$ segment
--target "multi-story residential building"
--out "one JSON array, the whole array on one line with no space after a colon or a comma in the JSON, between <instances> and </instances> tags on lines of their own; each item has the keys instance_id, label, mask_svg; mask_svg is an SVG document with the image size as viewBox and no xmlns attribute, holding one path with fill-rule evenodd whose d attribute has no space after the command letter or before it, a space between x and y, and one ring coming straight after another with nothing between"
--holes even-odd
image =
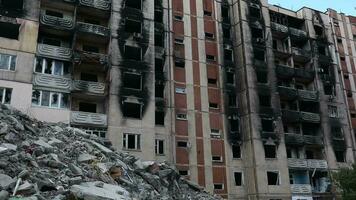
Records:
<instances>
[{"instance_id":1,"label":"multi-story residential building","mask_svg":"<svg viewBox=\"0 0 356 200\"><path fill-rule=\"evenodd\" d=\"M325 13L308 8L293 11L268 4L267 0L154 0L0 0L0 103L9 104L40 120L65 123L110 140L116 149L129 152L148 160L168 161L175 164L181 175L228 199L332 199L337 195L330 172L355 162L355 101L352 97L356 89L353 79L355 56L356 18L330 10Z\"/></svg>"}]
</instances>

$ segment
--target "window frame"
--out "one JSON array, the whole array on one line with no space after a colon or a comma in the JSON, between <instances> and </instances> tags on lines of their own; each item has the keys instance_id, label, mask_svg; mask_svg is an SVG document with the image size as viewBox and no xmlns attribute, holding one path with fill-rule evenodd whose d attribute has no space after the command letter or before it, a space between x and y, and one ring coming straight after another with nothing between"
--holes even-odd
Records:
<instances>
[{"instance_id":1,"label":"window frame","mask_svg":"<svg viewBox=\"0 0 356 200\"><path fill-rule=\"evenodd\" d=\"M44 107L54 109L68 109L69 107L69 105L65 106L67 107L62 107L62 101L66 93L55 92L51 91L39 90L32 90L32 97L33 99L33 94L36 91L40 92L38 103L39 104L34 104L32 101L33 100L32 98L31 101L31 105L37 107ZM43 92L48 92L49 94L49 104L48 106L44 105L42 105L43 96ZM52 99L55 94L59 95L58 96L58 102L56 107L52 106Z\"/></svg>"},{"instance_id":2,"label":"window frame","mask_svg":"<svg viewBox=\"0 0 356 200\"><path fill-rule=\"evenodd\" d=\"M15 71L17 63L17 55L13 55L9 54L0 53L0 62L3 56L8 56L9 58L6 68L2 69L4 68L1 68L2 66L1 67L0 65L0 70L9 71ZM14 63L14 66L12 66L12 63ZM16 61L13 61L14 60Z\"/></svg>"},{"instance_id":3,"label":"window frame","mask_svg":"<svg viewBox=\"0 0 356 200\"><path fill-rule=\"evenodd\" d=\"M131 151L140 151L141 149L141 136L140 134L130 133L123 133L122 143L122 147L124 150ZM134 140L135 145L134 146L136 147L132 148L134 149L128 148L129 141L128 137L129 135L133 135L135 139L134 138L135 142Z\"/></svg>"},{"instance_id":4,"label":"window frame","mask_svg":"<svg viewBox=\"0 0 356 200\"><path fill-rule=\"evenodd\" d=\"M244 186L244 173L241 171L234 171L234 182L235 184L233 184L237 187L241 187ZM235 175L236 173L240 173L241 175L241 182L240 180L241 184L239 185L236 184L236 178Z\"/></svg>"},{"instance_id":5,"label":"window frame","mask_svg":"<svg viewBox=\"0 0 356 200\"><path fill-rule=\"evenodd\" d=\"M53 59L43 58L37 57L35 60L34 72L36 73L49 75L58 76L64 76L64 73L65 63L62 61L57 60ZM55 74L55 69L56 65L55 64L57 61L60 65L60 75ZM37 64L41 61L38 60L40 59L42 60L41 71L41 72L36 71ZM51 73L45 73L46 67L48 66L49 62L48 62L50 59L51 63L50 61L51 67Z\"/></svg>"},{"instance_id":6,"label":"window frame","mask_svg":"<svg viewBox=\"0 0 356 200\"><path fill-rule=\"evenodd\" d=\"M165 141L162 139L155 139L155 155L160 156L166 155L165 154L165 148L164 150L165 145ZM161 141L162 149L162 153L159 152L160 147L160 143Z\"/></svg>"},{"instance_id":7,"label":"window frame","mask_svg":"<svg viewBox=\"0 0 356 200\"><path fill-rule=\"evenodd\" d=\"M11 104L12 94L13 89L12 88L0 87L0 91L2 94L2 98L0 99L0 103L7 105L10 105ZM9 91L10 95L10 100L7 104L5 101L6 97L6 95Z\"/></svg>"}]
</instances>

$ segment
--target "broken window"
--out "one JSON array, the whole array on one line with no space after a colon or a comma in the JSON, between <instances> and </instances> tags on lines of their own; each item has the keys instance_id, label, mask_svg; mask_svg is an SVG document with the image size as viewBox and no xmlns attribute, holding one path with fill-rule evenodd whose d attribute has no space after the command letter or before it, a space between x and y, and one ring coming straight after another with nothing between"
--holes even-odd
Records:
<instances>
[{"instance_id":1,"label":"broken window","mask_svg":"<svg viewBox=\"0 0 356 200\"><path fill-rule=\"evenodd\" d=\"M338 110L336 106L328 105L328 111L329 117L333 118L337 118L338 116Z\"/></svg>"},{"instance_id":2,"label":"broken window","mask_svg":"<svg viewBox=\"0 0 356 200\"><path fill-rule=\"evenodd\" d=\"M223 161L222 156L212 156L212 161L215 162L222 162Z\"/></svg>"},{"instance_id":3,"label":"broken window","mask_svg":"<svg viewBox=\"0 0 356 200\"><path fill-rule=\"evenodd\" d=\"M142 115L142 105L139 103L124 102L123 107L123 116L126 117L130 118L141 119Z\"/></svg>"},{"instance_id":4,"label":"broken window","mask_svg":"<svg viewBox=\"0 0 356 200\"><path fill-rule=\"evenodd\" d=\"M237 144L233 144L232 147L232 152L233 158L238 159L242 158L241 157L241 146Z\"/></svg>"},{"instance_id":5,"label":"broken window","mask_svg":"<svg viewBox=\"0 0 356 200\"><path fill-rule=\"evenodd\" d=\"M79 104L79 111L84 112L96 113L97 111L97 105L93 103L81 102Z\"/></svg>"},{"instance_id":6,"label":"broken window","mask_svg":"<svg viewBox=\"0 0 356 200\"><path fill-rule=\"evenodd\" d=\"M267 119L261 119L262 129L262 131L267 132L274 132L274 124L273 120Z\"/></svg>"},{"instance_id":7,"label":"broken window","mask_svg":"<svg viewBox=\"0 0 356 200\"><path fill-rule=\"evenodd\" d=\"M259 102L260 106L270 107L271 105L271 97L266 95L259 95Z\"/></svg>"},{"instance_id":8,"label":"broken window","mask_svg":"<svg viewBox=\"0 0 356 200\"><path fill-rule=\"evenodd\" d=\"M38 90L33 90L32 95L32 105L36 106L40 106L54 108L68 108L69 102L69 98L68 94L61 93L55 92L44 91Z\"/></svg>"},{"instance_id":9,"label":"broken window","mask_svg":"<svg viewBox=\"0 0 356 200\"><path fill-rule=\"evenodd\" d=\"M265 158L276 158L276 146L274 145L264 145L265 154Z\"/></svg>"},{"instance_id":10,"label":"broken window","mask_svg":"<svg viewBox=\"0 0 356 200\"><path fill-rule=\"evenodd\" d=\"M187 115L186 114L178 113L176 115L176 119L181 120L187 120Z\"/></svg>"},{"instance_id":11,"label":"broken window","mask_svg":"<svg viewBox=\"0 0 356 200\"><path fill-rule=\"evenodd\" d=\"M164 155L164 140L156 139L155 142L155 154L158 155Z\"/></svg>"},{"instance_id":12,"label":"broken window","mask_svg":"<svg viewBox=\"0 0 356 200\"><path fill-rule=\"evenodd\" d=\"M232 72L226 72L226 82L227 84L231 84L234 85L235 83L235 74Z\"/></svg>"},{"instance_id":13,"label":"broken window","mask_svg":"<svg viewBox=\"0 0 356 200\"><path fill-rule=\"evenodd\" d=\"M267 171L267 175L268 185L278 185L280 184L279 177L279 172L271 171Z\"/></svg>"},{"instance_id":14,"label":"broken window","mask_svg":"<svg viewBox=\"0 0 356 200\"><path fill-rule=\"evenodd\" d=\"M87 73L81 72L80 76L80 80L92 82L98 82L98 78L96 74Z\"/></svg>"},{"instance_id":15,"label":"broken window","mask_svg":"<svg viewBox=\"0 0 356 200\"><path fill-rule=\"evenodd\" d=\"M42 43L43 44L55 46L59 46L60 47L62 43L61 40L56 39L52 38L48 38L46 37L41 39Z\"/></svg>"},{"instance_id":16,"label":"broken window","mask_svg":"<svg viewBox=\"0 0 356 200\"><path fill-rule=\"evenodd\" d=\"M249 11L250 9L250 16L254 18L260 19L261 17L261 10L259 8L250 6Z\"/></svg>"},{"instance_id":17,"label":"broken window","mask_svg":"<svg viewBox=\"0 0 356 200\"><path fill-rule=\"evenodd\" d=\"M221 138L220 130L218 129L211 129L210 134L211 138Z\"/></svg>"},{"instance_id":18,"label":"broken window","mask_svg":"<svg viewBox=\"0 0 356 200\"><path fill-rule=\"evenodd\" d=\"M189 175L189 171L187 170L179 170L179 175L184 176L188 176Z\"/></svg>"},{"instance_id":19,"label":"broken window","mask_svg":"<svg viewBox=\"0 0 356 200\"><path fill-rule=\"evenodd\" d=\"M128 7L137 9L141 10L142 8L142 3L141 1L143 0L126 0L125 2L125 6Z\"/></svg>"},{"instance_id":20,"label":"broken window","mask_svg":"<svg viewBox=\"0 0 356 200\"><path fill-rule=\"evenodd\" d=\"M223 37L226 38L230 39L231 36L230 27L223 27Z\"/></svg>"},{"instance_id":21,"label":"broken window","mask_svg":"<svg viewBox=\"0 0 356 200\"><path fill-rule=\"evenodd\" d=\"M222 6L221 9L221 15L223 19L224 22L228 23L230 19L229 8L228 6Z\"/></svg>"},{"instance_id":22,"label":"broken window","mask_svg":"<svg viewBox=\"0 0 356 200\"><path fill-rule=\"evenodd\" d=\"M256 40L254 40L258 42L262 42L262 41L264 37L263 30L258 28L251 28L251 37L255 39L259 39L260 41Z\"/></svg>"},{"instance_id":23,"label":"broken window","mask_svg":"<svg viewBox=\"0 0 356 200\"><path fill-rule=\"evenodd\" d=\"M24 9L23 8L23 0L1 0L0 3L1 1L1 6L7 9L20 10Z\"/></svg>"},{"instance_id":24,"label":"broken window","mask_svg":"<svg viewBox=\"0 0 356 200\"><path fill-rule=\"evenodd\" d=\"M36 58L36 62L35 71L37 73L47 74L61 76L68 73L68 65L65 65L65 63L61 61L45 58Z\"/></svg>"},{"instance_id":25,"label":"broken window","mask_svg":"<svg viewBox=\"0 0 356 200\"><path fill-rule=\"evenodd\" d=\"M209 102L209 108L216 109L220 108L219 107L217 103L213 103Z\"/></svg>"},{"instance_id":26,"label":"broken window","mask_svg":"<svg viewBox=\"0 0 356 200\"><path fill-rule=\"evenodd\" d=\"M20 24L15 24L3 22L0 22L0 37L2 37L10 39L18 40L19 34Z\"/></svg>"},{"instance_id":27,"label":"broken window","mask_svg":"<svg viewBox=\"0 0 356 200\"><path fill-rule=\"evenodd\" d=\"M139 90L143 89L142 88L142 76L140 74L130 73L124 73L123 80L123 86L126 88L134 89Z\"/></svg>"},{"instance_id":28,"label":"broken window","mask_svg":"<svg viewBox=\"0 0 356 200\"><path fill-rule=\"evenodd\" d=\"M184 141L177 141L177 147L181 147L185 148L188 147L188 142Z\"/></svg>"},{"instance_id":29,"label":"broken window","mask_svg":"<svg viewBox=\"0 0 356 200\"><path fill-rule=\"evenodd\" d=\"M214 183L214 190L223 190L224 188L224 184L218 183Z\"/></svg>"},{"instance_id":30,"label":"broken window","mask_svg":"<svg viewBox=\"0 0 356 200\"><path fill-rule=\"evenodd\" d=\"M63 13L51 10L45 10L45 14L51 16L59 18L63 18L64 14L63 16Z\"/></svg>"},{"instance_id":31,"label":"broken window","mask_svg":"<svg viewBox=\"0 0 356 200\"><path fill-rule=\"evenodd\" d=\"M125 58L135 60L141 61L142 59L142 49L138 47L131 46L125 45Z\"/></svg>"},{"instance_id":32,"label":"broken window","mask_svg":"<svg viewBox=\"0 0 356 200\"><path fill-rule=\"evenodd\" d=\"M335 151L335 155L337 163L338 162L345 162L345 151Z\"/></svg>"},{"instance_id":33,"label":"broken window","mask_svg":"<svg viewBox=\"0 0 356 200\"><path fill-rule=\"evenodd\" d=\"M233 51L230 49L224 49L224 59L230 61L234 60L233 59Z\"/></svg>"},{"instance_id":34,"label":"broken window","mask_svg":"<svg viewBox=\"0 0 356 200\"><path fill-rule=\"evenodd\" d=\"M207 62L211 62L215 61L215 57L216 56L212 55L207 54L206 56L206 60Z\"/></svg>"},{"instance_id":35,"label":"broken window","mask_svg":"<svg viewBox=\"0 0 356 200\"><path fill-rule=\"evenodd\" d=\"M217 79L215 78L208 78L208 84L216 85L217 83Z\"/></svg>"},{"instance_id":36,"label":"broken window","mask_svg":"<svg viewBox=\"0 0 356 200\"><path fill-rule=\"evenodd\" d=\"M181 58L175 58L175 67L177 67L184 68L185 66L185 60Z\"/></svg>"},{"instance_id":37,"label":"broken window","mask_svg":"<svg viewBox=\"0 0 356 200\"><path fill-rule=\"evenodd\" d=\"M99 48L96 46L87 45L83 45L82 48L83 51L95 53L99 53Z\"/></svg>"},{"instance_id":38,"label":"broken window","mask_svg":"<svg viewBox=\"0 0 356 200\"><path fill-rule=\"evenodd\" d=\"M230 125L230 131L233 132L238 132L239 130L239 122L237 118L238 117L232 116L230 120L229 119Z\"/></svg>"},{"instance_id":39,"label":"broken window","mask_svg":"<svg viewBox=\"0 0 356 200\"><path fill-rule=\"evenodd\" d=\"M186 89L181 87L176 87L175 90L176 93L179 94L186 94Z\"/></svg>"},{"instance_id":40,"label":"broken window","mask_svg":"<svg viewBox=\"0 0 356 200\"><path fill-rule=\"evenodd\" d=\"M8 88L1 88L0 86L0 103L5 104L10 104L11 100L12 93L12 89Z\"/></svg>"},{"instance_id":41,"label":"broken window","mask_svg":"<svg viewBox=\"0 0 356 200\"><path fill-rule=\"evenodd\" d=\"M165 113L166 112L160 111L156 111L155 114L155 125L164 125Z\"/></svg>"},{"instance_id":42,"label":"broken window","mask_svg":"<svg viewBox=\"0 0 356 200\"><path fill-rule=\"evenodd\" d=\"M136 33L141 34L142 32L142 25L140 21L138 21L130 19L126 19L125 22L125 31L129 33Z\"/></svg>"},{"instance_id":43,"label":"broken window","mask_svg":"<svg viewBox=\"0 0 356 200\"><path fill-rule=\"evenodd\" d=\"M229 94L228 97L228 103L229 107L236 107L237 106L236 99L236 95L234 94Z\"/></svg>"},{"instance_id":44,"label":"broken window","mask_svg":"<svg viewBox=\"0 0 356 200\"><path fill-rule=\"evenodd\" d=\"M155 97L159 98L163 98L164 96L164 85L160 84L155 84Z\"/></svg>"},{"instance_id":45,"label":"broken window","mask_svg":"<svg viewBox=\"0 0 356 200\"><path fill-rule=\"evenodd\" d=\"M234 172L235 187L236 186L242 186L243 182L242 177L242 172Z\"/></svg>"},{"instance_id":46,"label":"broken window","mask_svg":"<svg viewBox=\"0 0 356 200\"><path fill-rule=\"evenodd\" d=\"M319 26L314 26L314 28L316 36L320 36L318 37L323 36L323 31L324 33L323 27Z\"/></svg>"},{"instance_id":47,"label":"broken window","mask_svg":"<svg viewBox=\"0 0 356 200\"><path fill-rule=\"evenodd\" d=\"M164 36L163 35L155 34L155 46L162 47L164 47Z\"/></svg>"},{"instance_id":48,"label":"broken window","mask_svg":"<svg viewBox=\"0 0 356 200\"><path fill-rule=\"evenodd\" d=\"M205 32L205 38L208 39L213 40L214 38L214 34L213 33Z\"/></svg>"},{"instance_id":49,"label":"broken window","mask_svg":"<svg viewBox=\"0 0 356 200\"><path fill-rule=\"evenodd\" d=\"M123 135L123 148L127 150L138 150L142 149L140 147L140 135L137 134L125 133Z\"/></svg>"},{"instance_id":50,"label":"broken window","mask_svg":"<svg viewBox=\"0 0 356 200\"><path fill-rule=\"evenodd\" d=\"M260 71L256 73L257 82L260 83L268 83L268 73L266 72L260 72Z\"/></svg>"},{"instance_id":51,"label":"broken window","mask_svg":"<svg viewBox=\"0 0 356 200\"><path fill-rule=\"evenodd\" d=\"M0 70L9 70L14 71L15 69L17 56L5 54L1 54L0 52Z\"/></svg>"},{"instance_id":52,"label":"broken window","mask_svg":"<svg viewBox=\"0 0 356 200\"><path fill-rule=\"evenodd\" d=\"M264 63L265 59L265 51L264 51L260 49L255 48L254 51L254 58L257 60L263 61Z\"/></svg>"},{"instance_id":53,"label":"broken window","mask_svg":"<svg viewBox=\"0 0 356 200\"><path fill-rule=\"evenodd\" d=\"M163 12L160 10L155 10L154 14L154 18L155 22L162 23L163 23Z\"/></svg>"}]
</instances>

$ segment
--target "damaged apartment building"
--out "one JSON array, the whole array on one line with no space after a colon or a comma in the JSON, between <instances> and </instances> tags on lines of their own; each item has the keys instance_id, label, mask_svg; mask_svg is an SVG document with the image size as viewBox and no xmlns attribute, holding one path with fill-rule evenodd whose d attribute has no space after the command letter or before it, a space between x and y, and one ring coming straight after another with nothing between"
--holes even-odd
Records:
<instances>
[{"instance_id":1,"label":"damaged apartment building","mask_svg":"<svg viewBox=\"0 0 356 200\"><path fill-rule=\"evenodd\" d=\"M304 7L296 12L269 4L266 0L40 0L0 0L0 101L16 108L37 119L50 122L60 122L83 129L88 133L109 139L117 150L129 152L146 160L166 161L174 164L181 175L228 199L296 199L331 199L338 195L330 172L352 165L355 159L356 97L355 71L356 55L356 18L330 10L323 12Z\"/></svg>"}]
</instances>

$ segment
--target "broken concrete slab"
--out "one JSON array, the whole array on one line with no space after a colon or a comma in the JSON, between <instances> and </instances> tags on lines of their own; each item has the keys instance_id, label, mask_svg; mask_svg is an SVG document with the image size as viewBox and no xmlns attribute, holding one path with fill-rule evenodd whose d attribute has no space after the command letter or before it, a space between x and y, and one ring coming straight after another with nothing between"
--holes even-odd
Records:
<instances>
[{"instance_id":1,"label":"broken concrete slab","mask_svg":"<svg viewBox=\"0 0 356 200\"><path fill-rule=\"evenodd\" d=\"M130 195L130 193L126 190L120 186L114 185L106 184L102 182L86 182L88 183L83 183L79 185L74 185L70 188L70 192L77 198L84 199L91 199L116 200L125 200L129 199Z\"/></svg>"},{"instance_id":2,"label":"broken concrete slab","mask_svg":"<svg viewBox=\"0 0 356 200\"><path fill-rule=\"evenodd\" d=\"M79 161L77 162L87 162L92 161L96 159L96 156L95 156L85 153L81 154L80 154L77 160Z\"/></svg>"},{"instance_id":3,"label":"broken concrete slab","mask_svg":"<svg viewBox=\"0 0 356 200\"><path fill-rule=\"evenodd\" d=\"M5 174L0 174L0 187L4 189L6 189L12 185L17 181L15 180L9 176Z\"/></svg>"}]
</instances>

